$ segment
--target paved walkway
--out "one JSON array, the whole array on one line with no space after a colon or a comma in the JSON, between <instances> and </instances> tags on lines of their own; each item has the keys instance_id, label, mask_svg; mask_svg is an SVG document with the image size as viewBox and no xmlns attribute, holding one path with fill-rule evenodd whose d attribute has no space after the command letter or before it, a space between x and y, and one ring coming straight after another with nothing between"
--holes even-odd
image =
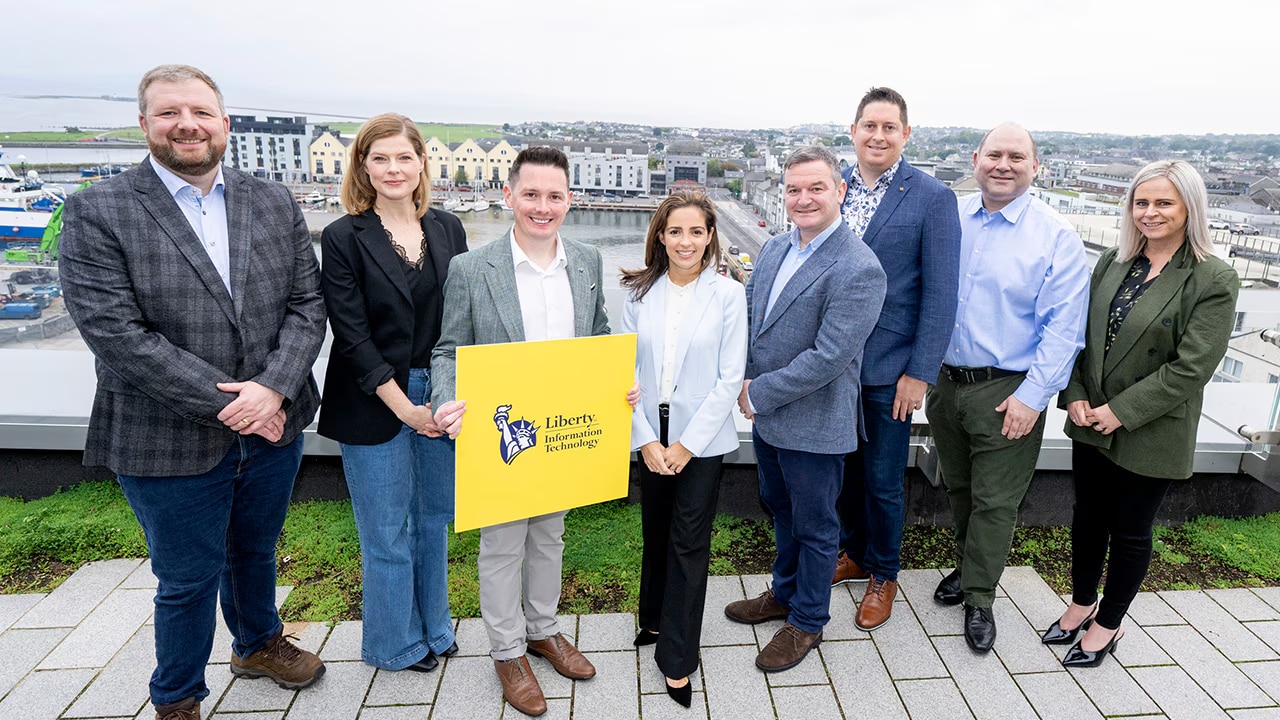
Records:
<instances>
[{"instance_id":1,"label":"paved walkway","mask_svg":"<svg viewBox=\"0 0 1280 720\"><path fill-rule=\"evenodd\" d=\"M855 629L853 618L860 585L833 590L832 620L819 651L792 670L768 677L754 668L753 657L780 624L775 622L753 628L726 621L723 604L762 591L766 576L712 577L693 710L684 710L666 698L650 647L638 651L630 644L637 627L630 614L564 616L564 628L599 669L596 679L574 683L557 676L542 659L530 659L549 700L549 720L590 720L692 718L824 720L828 718L1067 719L1118 717L1260 720L1280 718L1280 588L1143 593L1133 605L1116 657L1098 668L1066 671L1057 662L1066 648L1046 649L1037 637L1062 611L1063 602L1030 567L1008 568L995 606L999 635L994 653L979 657L968 651L961 635L961 609L936 605L930 596L942 573L936 570L906 571L892 621L870 634ZM49 595L0 595L0 720L154 717L146 697L153 660L152 597L155 581L145 561L119 560L87 565ZM221 627L214 646L222 649L207 670L212 695L203 703L204 717L231 720L438 720L524 717L502 703L479 619L464 619L457 629L461 653L430 674L381 672L359 661L360 623L302 624L288 628L327 662L327 674L315 687L299 692L285 691L266 680L233 680L227 664L230 638Z\"/></svg>"}]
</instances>

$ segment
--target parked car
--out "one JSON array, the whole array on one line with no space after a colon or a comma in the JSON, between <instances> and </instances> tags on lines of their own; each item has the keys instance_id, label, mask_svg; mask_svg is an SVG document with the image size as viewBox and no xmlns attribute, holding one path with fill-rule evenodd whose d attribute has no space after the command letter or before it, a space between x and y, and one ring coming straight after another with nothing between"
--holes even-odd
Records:
<instances>
[{"instance_id":1,"label":"parked car","mask_svg":"<svg viewBox=\"0 0 1280 720\"><path fill-rule=\"evenodd\" d=\"M56 282L58 278L55 272L45 268L33 268L14 272L9 276L9 281L18 284L46 284Z\"/></svg>"},{"instance_id":2,"label":"parked car","mask_svg":"<svg viewBox=\"0 0 1280 720\"><path fill-rule=\"evenodd\" d=\"M761 227L766 227L766 223L763 219L758 221L758 226Z\"/></svg>"},{"instance_id":3,"label":"parked car","mask_svg":"<svg viewBox=\"0 0 1280 720\"><path fill-rule=\"evenodd\" d=\"M1230 231L1231 234L1253 235L1259 235L1261 230L1247 223L1236 223L1231 226Z\"/></svg>"},{"instance_id":4,"label":"parked car","mask_svg":"<svg viewBox=\"0 0 1280 720\"><path fill-rule=\"evenodd\" d=\"M0 305L0 319L35 319L41 317L42 311L39 305L35 303L25 302L17 302Z\"/></svg>"},{"instance_id":5,"label":"parked car","mask_svg":"<svg viewBox=\"0 0 1280 720\"><path fill-rule=\"evenodd\" d=\"M30 291L33 294L44 294L53 297L61 297L61 286L57 284L52 284L50 285L40 285L32 287Z\"/></svg>"},{"instance_id":6,"label":"parked car","mask_svg":"<svg viewBox=\"0 0 1280 720\"><path fill-rule=\"evenodd\" d=\"M1224 220L1210 219L1208 222L1209 229L1218 230L1226 230L1230 228L1230 223Z\"/></svg>"}]
</instances>

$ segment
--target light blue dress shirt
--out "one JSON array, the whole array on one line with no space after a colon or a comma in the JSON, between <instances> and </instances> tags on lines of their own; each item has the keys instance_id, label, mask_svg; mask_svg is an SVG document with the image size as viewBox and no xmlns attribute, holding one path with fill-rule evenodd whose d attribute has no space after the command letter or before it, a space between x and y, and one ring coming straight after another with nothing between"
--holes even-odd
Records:
<instances>
[{"instance_id":1,"label":"light blue dress shirt","mask_svg":"<svg viewBox=\"0 0 1280 720\"><path fill-rule=\"evenodd\" d=\"M225 183L221 164L219 165L212 189L208 195L202 195L200 190L149 157L154 170L173 198L207 253L229 294L231 289L229 258L229 240L225 196Z\"/></svg>"},{"instance_id":2,"label":"light blue dress shirt","mask_svg":"<svg viewBox=\"0 0 1280 720\"><path fill-rule=\"evenodd\" d=\"M808 258L813 256L817 250L834 232L843 220L839 215L837 219L802 249L800 245L800 228L796 228L792 231L787 252L782 261L772 286L766 308L765 318L769 317L776 301L788 282Z\"/></svg>"},{"instance_id":3,"label":"light blue dress shirt","mask_svg":"<svg viewBox=\"0 0 1280 720\"><path fill-rule=\"evenodd\" d=\"M1043 202L1025 193L995 213L985 210L980 192L961 199L959 205L962 240L956 322L944 362L955 367L992 367L1028 373L1013 396L1036 411L1043 411L1055 394L1067 385L1076 354L1083 347L1088 303L1089 270L1082 242L1075 229Z\"/></svg>"}]
</instances>

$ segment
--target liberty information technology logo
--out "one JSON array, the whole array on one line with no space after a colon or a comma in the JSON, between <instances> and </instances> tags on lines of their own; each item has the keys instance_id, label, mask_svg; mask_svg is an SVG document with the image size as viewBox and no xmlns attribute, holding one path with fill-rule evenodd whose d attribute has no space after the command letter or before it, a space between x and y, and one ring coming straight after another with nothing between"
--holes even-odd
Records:
<instances>
[{"instance_id":1,"label":"liberty information technology logo","mask_svg":"<svg viewBox=\"0 0 1280 720\"><path fill-rule=\"evenodd\" d=\"M504 463L510 465L519 454L536 446L538 427L531 422L523 418L510 423L509 418L512 405L502 405L497 407L493 420L501 435L500 444L500 452Z\"/></svg>"}]
</instances>

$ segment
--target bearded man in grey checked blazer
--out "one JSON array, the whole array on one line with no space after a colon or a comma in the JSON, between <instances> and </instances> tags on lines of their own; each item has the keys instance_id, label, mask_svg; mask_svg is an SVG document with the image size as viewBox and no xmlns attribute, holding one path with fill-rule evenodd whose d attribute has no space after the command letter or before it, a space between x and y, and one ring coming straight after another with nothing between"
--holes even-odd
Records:
<instances>
[{"instance_id":1,"label":"bearded man in grey checked blazer","mask_svg":"<svg viewBox=\"0 0 1280 720\"><path fill-rule=\"evenodd\" d=\"M312 421L320 399L311 371L325 334L325 310L319 291L318 263L301 213L288 189L221 165L230 126L219 89L208 75L190 66L164 65L147 72L139 86L139 120L152 154L135 169L71 196L66 205L60 263L68 310L96 359L98 381L83 462L113 469L145 533L158 586L155 602L156 667L149 686L158 719L199 720L199 702L209 694L203 676L213 645L217 599L232 637L231 672L243 676L265 676L290 689L308 686L325 672L320 659L288 642L275 607L275 551L302 454L302 430Z\"/></svg>"}]
</instances>

